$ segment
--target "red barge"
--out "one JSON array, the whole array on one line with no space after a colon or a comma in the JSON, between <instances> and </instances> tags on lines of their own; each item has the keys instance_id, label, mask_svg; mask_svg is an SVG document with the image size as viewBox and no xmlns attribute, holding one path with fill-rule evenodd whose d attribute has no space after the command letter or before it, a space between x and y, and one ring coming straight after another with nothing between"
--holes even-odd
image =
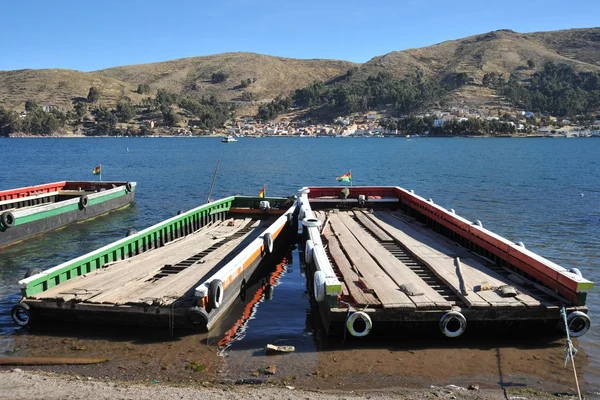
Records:
<instances>
[{"instance_id":1,"label":"red barge","mask_svg":"<svg viewBox=\"0 0 600 400\"><path fill-rule=\"evenodd\" d=\"M590 328L586 304L586 295L593 287L593 283L583 277L577 268L566 269L525 248L522 243L514 243L484 228L480 221L470 221L414 193L399 187L350 187L345 189L338 187L305 187L299 193L298 219L305 259L310 272L309 279L313 299L317 302L325 328L331 334L343 332L343 325L353 336L365 336L376 326L422 323L435 323L446 337L457 337L464 333L469 323L514 322L524 321L557 324L562 323L561 308L565 307L571 336L581 336Z\"/></svg>"}]
</instances>

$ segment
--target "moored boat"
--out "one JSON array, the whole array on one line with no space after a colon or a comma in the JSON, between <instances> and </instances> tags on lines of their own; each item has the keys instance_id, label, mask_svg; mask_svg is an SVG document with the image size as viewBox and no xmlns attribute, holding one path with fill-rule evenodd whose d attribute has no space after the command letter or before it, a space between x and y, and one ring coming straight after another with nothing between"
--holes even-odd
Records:
<instances>
[{"instance_id":1,"label":"moored boat","mask_svg":"<svg viewBox=\"0 0 600 400\"><path fill-rule=\"evenodd\" d=\"M298 218L305 258L309 271L309 286L320 311L324 326L330 334L339 334L345 328L355 337L367 336L372 329L419 325L436 326L446 337L457 337L464 333L468 325L529 323L563 327L567 325L571 336L577 337L586 333L591 323L587 314L586 295L594 286L575 268L564 268L527 249L521 242L514 243L484 228L480 221L472 222L436 204L400 187L349 187L307 187L300 190Z\"/></svg>"},{"instance_id":2,"label":"moored boat","mask_svg":"<svg viewBox=\"0 0 600 400\"><path fill-rule=\"evenodd\" d=\"M275 246L280 244L291 223L295 204L292 199L231 196L201 206L173 217L87 254L19 281L23 298L11 311L14 322L22 326L58 319L131 325L167 326L172 330L209 330L227 311L245 287L262 259L273 253Z\"/></svg>"},{"instance_id":3,"label":"moored boat","mask_svg":"<svg viewBox=\"0 0 600 400\"><path fill-rule=\"evenodd\" d=\"M62 181L53 183L0 191L0 246L10 244L69 224L98 216L123 207L131 203L134 199L136 182L109 182L98 181L84 182Z\"/></svg>"},{"instance_id":4,"label":"moored boat","mask_svg":"<svg viewBox=\"0 0 600 400\"><path fill-rule=\"evenodd\" d=\"M220 140L225 143L235 142L239 141L233 136L229 135L225 137Z\"/></svg>"}]
</instances>

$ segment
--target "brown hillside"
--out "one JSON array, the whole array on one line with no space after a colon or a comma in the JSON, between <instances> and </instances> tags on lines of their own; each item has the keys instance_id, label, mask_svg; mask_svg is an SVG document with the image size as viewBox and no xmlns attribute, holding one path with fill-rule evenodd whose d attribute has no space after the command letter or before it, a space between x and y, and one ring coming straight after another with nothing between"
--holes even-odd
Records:
<instances>
[{"instance_id":1,"label":"brown hillside","mask_svg":"<svg viewBox=\"0 0 600 400\"><path fill-rule=\"evenodd\" d=\"M166 62L118 67L88 73L61 69L0 71L0 106L21 110L27 98L35 100L41 105L52 104L68 108L75 97L86 97L90 86L98 86L102 93L101 102L112 106L124 95L137 102L143 97L134 92L139 84L149 84L153 95L158 88L200 96L216 96L219 101L233 101L249 112L255 112L259 102L268 101L280 94L287 94L316 80L327 81L345 73L349 68L359 67L353 79L363 79L380 71L386 71L398 76L413 75L418 68L426 75L441 78L465 71L477 84L487 72L501 73L506 79L513 73L522 78L526 78L549 61L569 63L580 71L600 71L600 28L588 28L523 34L507 30L501 30L445 42L423 48L396 51L374 58L362 65L336 60L303 60L269 56L251 53L227 53L209 56L186 58ZM449 98L463 104L479 104L481 99L496 99L489 90L462 88ZM211 75L218 72L228 74L228 80L213 85ZM241 95L245 92L252 93L255 102L244 102ZM240 82L249 79L253 82L247 87L242 89ZM528 61L534 61L534 68L527 67Z\"/></svg>"},{"instance_id":2,"label":"brown hillside","mask_svg":"<svg viewBox=\"0 0 600 400\"><path fill-rule=\"evenodd\" d=\"M135 86L114 79L95 74L63 69L51 69L35 70L25 69L27 70L0 71L0 105L8 108L22 110L26 100L31 99L42 105L53 105L66 109L70 109L74 97L87 97L90 87L95 86L101 90L100 104L114 105L123 95L138 101L138 94L133 92Z\"/></svg>"},{"instance_id":3,"label":"brown hillside","mask_svg":"<svg viewBox=\"0 0 600 400\"><path fill-rule=\"evenodd\" d=\"M358 77L365 77L384 70L399 76L414 74L417 69L421 69L426 75L442 77L454 73L466 72L476 80L481 79L486 72L502 73L507 79L513 71L525 76L535 71L526 66L530 59L538 68L547 62L562 62L571 64L577 69L583 71L600 71L600 28L592 28L523 34L507 30L502 30L446 42L422 48L393 52L374 58L361 66Z\"/></svg>"},{"instance_id":4,"label":"brown hillside","mask_svg":"<svg viewBox=\"0 0 600 400\"><path fill-rule=\"evenodd\" d=\"M161 88L174 92L194 93L206 96L214 95L221 101L230 101L241 100L241 94L245 91L253 93L258 100L270 100L280 94L287 94L294 90L305 86L315 80L328 80L345 72L356 64L345 61L315 59L311 60L294 59L269 56L252 53L235 52L201 57L187 58L157 63L119 67L96 71L96 74L121 80L135 85L142 84L149 84L153 90ZM211 80L212 73L224 73L228 75L227 81L213 84ZM256 80L246 88L240 88L240 82L247 79Z\"/></svg>"}]
</instances>

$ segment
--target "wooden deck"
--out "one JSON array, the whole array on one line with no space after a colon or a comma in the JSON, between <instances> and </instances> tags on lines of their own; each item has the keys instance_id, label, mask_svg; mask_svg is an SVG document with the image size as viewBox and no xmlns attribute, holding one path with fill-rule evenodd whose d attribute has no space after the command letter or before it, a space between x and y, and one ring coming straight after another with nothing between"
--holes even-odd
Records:
<instances>
[{"instance_id":1,"label":"wooden deck","mask_svg":"<svg viewBox=\"0 0 600 400\"><path fill-rule=\"evenodd\" d=\"M143 253L134 257L116 262L106 267L68 281L60 285L35 295L31 299L60 302L69 301L107 305L170 306L180 299L194 296L194 290L206 275L213 273L235 256L235 250L242 248L246 243L255 239L267 228L276 217L264 219L240 218L214 222L203 227L194 233L168 243L164 246Z\"/></svg>"},{"instance_id":2,"label":"wooden deck","mask_svg":"<svg viewBox=\"0 0 600 400\"><path fill-rule=\"evenodd\" d=\"M475 312L479 310L486 312L504 310L516 316L519 310L545 312L558 309L560 302L558 297L469 251L399 212L381 211L370 212L358 209L349 210L313 211L318 218L326 223L322 235L329 256L343 286L342 300L356 308L368 307L383 312L387 310L413 314L423 311L445 311L458 308ZM330 311L347 311L335 308Z\"/></svg>"}]
</instances>

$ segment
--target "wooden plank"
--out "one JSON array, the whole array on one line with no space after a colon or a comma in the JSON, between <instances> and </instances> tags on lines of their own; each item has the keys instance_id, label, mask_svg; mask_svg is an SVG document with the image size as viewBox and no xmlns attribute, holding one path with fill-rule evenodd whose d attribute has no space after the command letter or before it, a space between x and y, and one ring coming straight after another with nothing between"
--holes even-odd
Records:
<instances>
[{"instance_id":1,"label":"wooden plank","mask_svg":"<svg viewBox=\"0 0 600 400\"><path fill-rule=\"evenodd\" d=\"M330 228L325 231L328 232L325 237L328 247L329 254L342 275L348 289L357 306L364 307L367 305L381 306L381 302L377 298L367 291L363 290L366 286L352 267L350 263L341 249L338 239L335 235L332 234Z\"/></svg>"},{"instance_id":2,"label":"wooden plank","mask_svg":"<svg viewBox=\"0 0 600 400\"><path fill-rule=\"evenodd\" d=\"M367 229L381 241L390 242L394 239L391 237L384 231L378 226L369 219L364 213L364 211L356 211L354 214L361 223L366 226Z\"/></svg>"},{"instance_id":3,"label":"wooden plank","mask_svg":"<svg viewBox=\"0 0 600 400\"><path fill-rule=\"evenodd\" d=\"M444 253L445 248L438 243L432 241L427 237L409 227L402 225L402 222L385 212L377 212L367 216L397 241L405 247L416 257L429 267L435 274L441 280L469 307L490 307L490 303L474 292L471 287L467 287L467 294L463 295L460 290L460 282L455 272L454 261L454 257Z\"/></svg>"},{"instance_id":4,"label":"wooden plank","mask_svg":"<svg viewBox=\"0 0 600 400\"><path fill-rule=\"evenodd\" d=\"M195 288L204 275L212 269L225 254L243 240L243 237L229 242L212 252L204 258L205 262L201 264L195 264L176 274L166 276L156 280L152 279L166 263L162 262L154 262L155 267L152 274L148 274L140 279L132 280L129 285L122 285L105 291L101 294L88 299L87 302L112 303L117 304L140 303L154 298L163 304L168 304L173 300L182 296L190 289ZM250 219L236 220L236 225L230 231L230 236L240 230ZM182 261L199 252L196 248L193 254L180 254L176 262L166 264L175 264ZM222 240L224 230L216 231L218 240ZM218 229L232 228L226 225ZM211 242L207 248L215 242ZM215 231L209 234L214 235ZM238 221L242 223L238 226Z\"/></svg>"},{"instance_id":5,"label":"wooden plank","mask_svg":"<svg viewBox=\"0 0 600 400\"><path fill-rule=\"evenodd\" d=\"M398 217L405 225L410 227L435 241L440 243L446 249L446 253L455 256L459 256L462 263L468 265L471 279L470 283L474 285L479 285L484 282L489 282L492 286L497 287L508 285L515 287L519 292L518 296L511 298L506 298L493 291L486 291L479 293L481 297L499 306L520 307L521 303L529 307L549 306L550 304L543 302L536 298L530 295L526 288L520 286L506 277L501 275L481 263L480 257L470 252L465 248L459 245L447 238L398 213L392 213L393 217Z\"/></svg>"},{"instance_id":6,"label":"wooden plank","mask_svg":"<svg viewBox=\"0 0 600 400\"><path fill-rule=\"evenodd\" d=\"M76 298L82 301L103 291L124 285L141 278L153 276L165 263L175 263L181 260L182 254L190 256L209 247L215 241L206 234L225 222L220 221L203 230L168 243L162 247L150 250L130 258L121 261L106 268L102 268L81 276L74 278L44 292L37 294L32 298L59 299L63 298L67 302L67 298L62 296L61 293L68 293L74 290L89 291L88 295L81 295Z\"/></svg>"},{"instance_id":7,"label":"wooden plank","mask_svg":"<svg viewBox=\"0 0 600 400\"><path fill-rule=\"evenodd\" d=\"M35 298L70 300L75 297L81 301L86 301L94 297L99 296L121 290L128 290L132 284L151 278L166 264L174 264L207 249L227 230L232 234L238 231L244 222L248 223L249 219L242 219L233 226L227 226L228 221L219 221L195 233L169 243L165 246L150 250L104 269L100 269L73 279L39 294ZM72 294L75 289L88 294L83 294L76 296Z\"/></svg>"},{"instance_id":8,"label":"wooden plank","mask_svg":"<svg viewBox=\"0 0 600 400\"><path fill-rule=\"evenodd\" d=\"M338 237L341 247L348 256L352 263L360 273L370 288L374 290L384 308L400 308L410 310L416 309L415 305L408 296L400 291L398 285L386 274L381 269L364 248L360 244L336 214L330 214L330 225L334 234Z\"/></svg>"},{"instance_id":9,"label":"wooden plank","mask_svg":"<svg viewBox=\"0 0 600 400\"><path fill-rule=\"evenodd\" d=\"M356 221L347 213L340 212L338 216L341 220L364 248L395 283L399 286L407 284L411 284L423 295L408 296L415 304L418 309L452 309L452 304L445 299L433 289L414 272L407 266L394 256L372 237L368 235Z\"/></svg>"}]
</instances>

